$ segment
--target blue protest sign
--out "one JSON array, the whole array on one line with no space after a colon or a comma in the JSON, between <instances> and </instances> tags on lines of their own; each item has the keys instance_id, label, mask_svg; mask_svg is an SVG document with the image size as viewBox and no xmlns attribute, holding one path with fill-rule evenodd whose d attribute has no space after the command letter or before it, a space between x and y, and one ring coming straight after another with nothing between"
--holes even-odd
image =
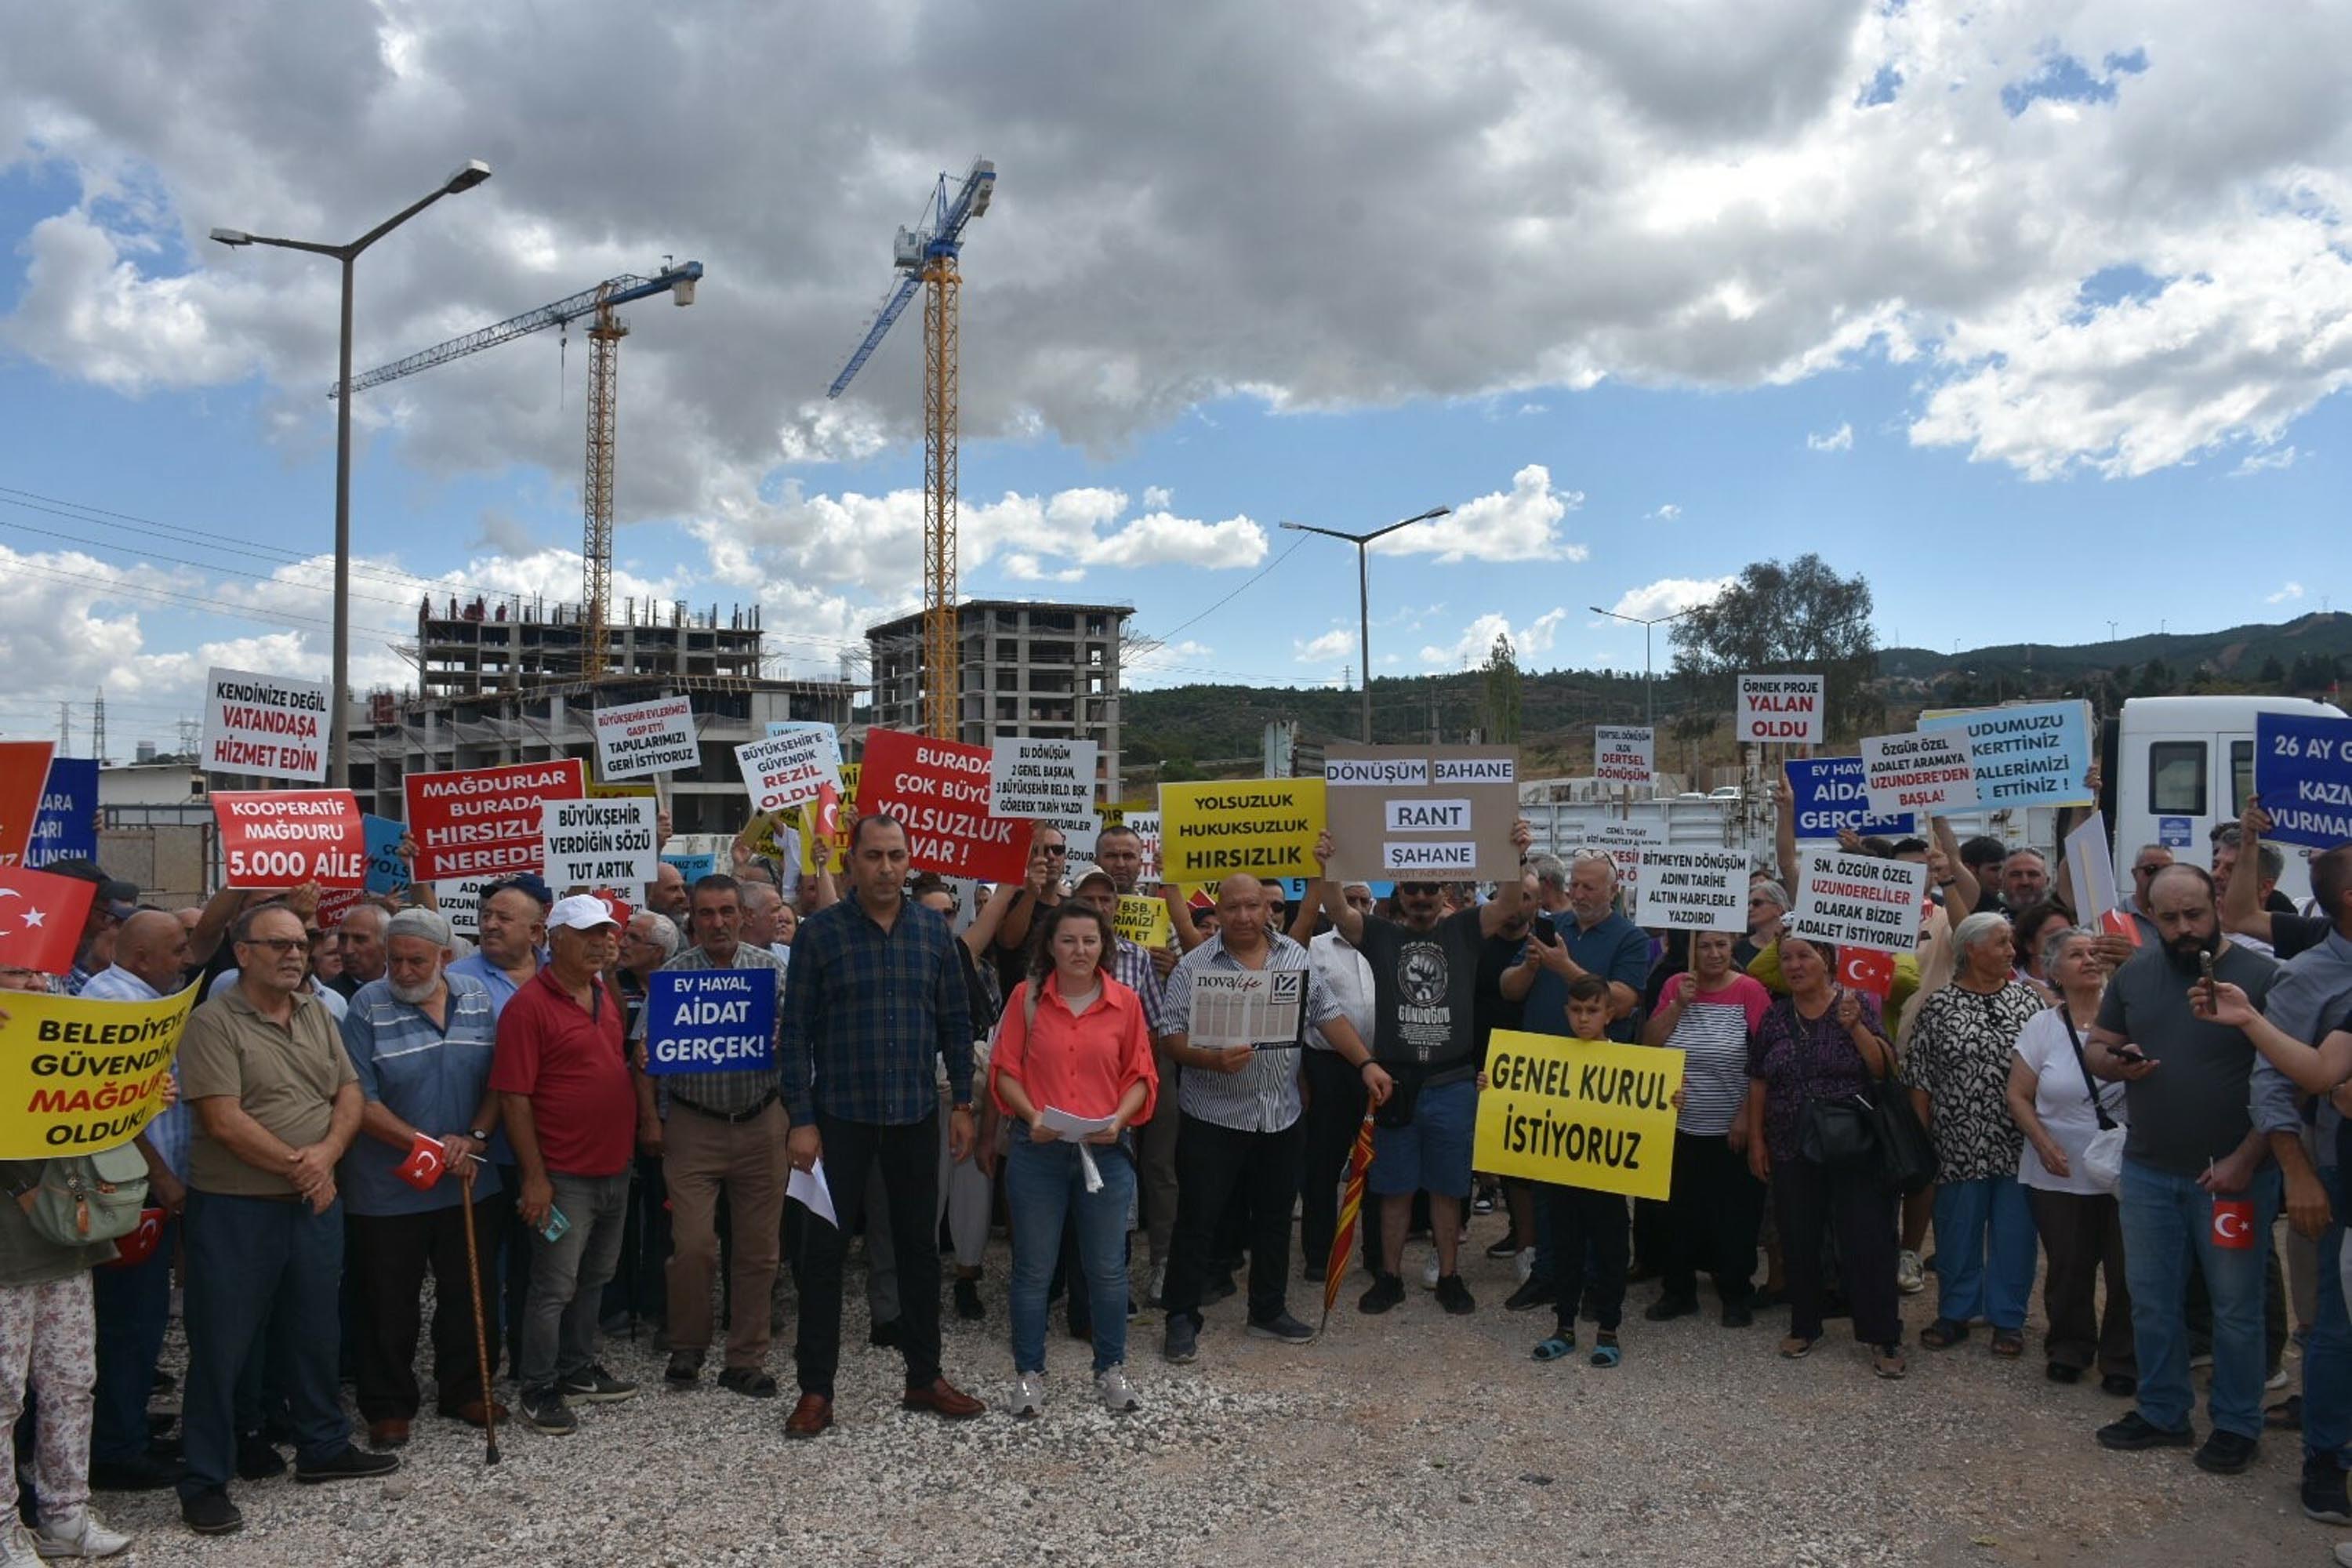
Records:
<instances>
[{"instance_id":1,"label":"blue protest sign","mask_svg":"<svg viewBox=\"0 0 2352 1568\"><path fill-rule=\"evenodd\" d=\"M717 858L710 854L668 854L660 857L661 860L678 868L685 881L689 887L701 878L714 873L717 868Z\"/></svg>"},{"instance_id":2,"label":"blue protest sign","mask_svg":"<svg viewBox=\"0 0 2352 1568\"><path fill-rule=\"evenodd\" d=\"M98 760L56 757L51 761L23 864L36 869L67 858L97 858Z\"/></svg>"},{"instance_id":3,"label":"blue protest sign","mask_svg":"<svg viewBox=\"0 0 2352 1568\"><path fill-rule=\"evenodd\" d=\"M1895 837L1916 836L1920 831L1916 813L1907 813L1883 818L1871 816L1863 760L1859 756L1790 760L1785 766L1794 797L1796 838L1801 840L1835 839L1842 829L1850 829L1859 835Z\"/></svg>"},{"instance_id":4,"label":"blue protest sign","mask_svg":"<svg viewBox=\"0 0 2352 1568\"><path fill-rule=\"evenodd\" d=\"M2085 782L2093 760L2084 705L2074 700L1951 713L1920 720L1919 730L1928 731L1964 728L1969 735L1979 805L1987 809L2023 805L2090 804L2094 798Z\"/></svg>"},{"instance_id":5,"label":"blue protest sign","mask_svg":"<svg viewBox=\"0 0 2352 1568\"><path fill-rule=\"evenodd\" d=\"M2269 837L2278 841L2324 849L2352 841L2352 720L2266 713L2256 715L2253 788L2273 824Z\"/></svg>"},{"instance_id":6,"label":"blue protest sign","mask_svg":"<svg viewBox=\"0 0 2352 1568\"><path fill-rule=\"evenodd\" d=\"M649 977L646 1007L647 1074L773 1069L778 972L761 966L719 970L658 971Z\"/></svg>"},{"instance_id":7,"label":"blue protest sign","mask_svg":"<svg viewBox=\"0 0 2352 1568\"><path fill-rule=\"evenodd\" d=\"M366 813L363 817L366 833L367 862L365 891L372 894L396 894L405 890L412 879L409 865L397 857L395 851L406 830L403 822Z\"/></svg>"}]
</instances>

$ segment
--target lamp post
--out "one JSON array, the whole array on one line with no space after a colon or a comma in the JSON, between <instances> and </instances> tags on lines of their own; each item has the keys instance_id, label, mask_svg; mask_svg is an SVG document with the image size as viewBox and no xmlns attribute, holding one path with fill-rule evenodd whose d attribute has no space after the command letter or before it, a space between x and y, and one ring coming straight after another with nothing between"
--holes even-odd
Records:
<instances>
[{"instance_id":1,"label":"lamp post","mask_svg":"<svg viewBox=\"0 0 2352 1568\"><path fill-rule=\"evenodd\" d=\"M1378 539L1412 525L1450 514L1451 508L1442 506L1360 535L1292 521L1283 521L1279 526L1286 530L1318 534L1351 543L1358 549L1360 574L1360 650L1362 663L1361 693L1361 741L1368 745L1373 741L1370 681L1368 570L1367 546Z\"/></svg>"},{"instance_id":2,"label":"lamp post","mask_svg":"<svg viewBox=\"0 0 2352 1568\"><path fill-rule=\"evenodd\" d=\"M341 264L341 283L334 573L328 783L337 788L349 788L347 698L349 654L350 490L354 263L358 256L382 237L442 197L468 191L492 176L488 163L471 159L450 174L437 188L348 244L335 245L256 235L241 230L214 227L210 238L231 247L261 245L331 257Z\"/></svg>"},{"instance_id":3,"label":"lamp post","mask_svg":"<svg viewBox=\"0 0 2352 1568\"><path fill-rule=\"evenodd\" d=\"M1654 730L1654 696L1651 664L1652 627L1684 617L1700 606L1694 605L1670 615L1648 619L1623 615L1594 605L1590 607L1597 615L1643 626L1644 630L1645 662L1644 670L1646 723Z\"/></svg>"}]
</instances>

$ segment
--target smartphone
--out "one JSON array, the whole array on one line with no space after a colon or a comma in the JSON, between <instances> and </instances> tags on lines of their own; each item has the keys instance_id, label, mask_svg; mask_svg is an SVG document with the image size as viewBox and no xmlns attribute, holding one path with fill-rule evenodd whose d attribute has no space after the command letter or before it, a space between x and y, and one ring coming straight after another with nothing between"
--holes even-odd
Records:
<instances>
[{"instance_id":1,"label":"smartphone","mask_svg":"<svg viewBox=\"0 0 2352 1568\"><path fill-rule=\"evenodd\" d=\"M2200 981L2207 988L2210 996L2214 982L2214 963L2212 954L2209 952L2200 953Z\"/></svg>"},{"instance_id":2,"label":"smartphone","mask_svg":"<svg viewBox=\"0 0 2352 1568\"><path fill-rule=\"evenodd\" d=\"M551 1244L561 1239L570 1229L570 1222L560 1209L551 1204L548 1221L540 1233L545 1240Z\"/></svg>"},{"instance_id":3,"label":"smartphone","mask_svg":"<svg viewBox=\"0 0 2352 1568\"><path fill-rule=\"evenodd\" d=\"M2118 1059L2128 1063L2138 1064L2151 1060L2136 1045L2126 1043L2111 1047L2111 1054Z\"/></svg>"}]
</instances>

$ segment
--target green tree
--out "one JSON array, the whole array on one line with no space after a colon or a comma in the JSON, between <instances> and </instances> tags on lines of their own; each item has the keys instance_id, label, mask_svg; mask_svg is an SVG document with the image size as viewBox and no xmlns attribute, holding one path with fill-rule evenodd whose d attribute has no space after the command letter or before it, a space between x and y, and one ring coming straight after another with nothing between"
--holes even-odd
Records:
<instances>
[{"instance_id":1,"label":"green tree","mask_svg":"<svg viewBox=\"0 0 2352 1568\"><path fill-rule=\"evenodd\" d=\"M1487 742L1501 745L1517 745L1521 732L1522 677L1507 634L1498 634L1482 669L1481 722Z\"/></svg>"},{"instance_id":2,"label":"green tree","mask_svg":"<svg viewBox=\"0 0 2352 1568\"><path fill-rule=\"evenodd\" d=\"M2265 658L2257 677L2259 683L2275 690L2284 686L2286 679L2286 670L2274 654Z\"/></svg>"},{"instance_id":3,"label":"green tree","mask_svg":"<svg viewBox=\"0 0 2352 1568\"><path fill-rule=\"evenodd\" d=\"M1672 633L1678 669L1717 694L1716 712L1729 708L1733 685L1739 673L1819 671L1826 677L1829 728L1853 736L1884 717L1885 703L1876 691L1877 646L1870 620L1874 599L1864 576L1843 577L1813 553L1789 562L1751 562L1720 595L1675 622Z\"/></svg>"}]
</instances>

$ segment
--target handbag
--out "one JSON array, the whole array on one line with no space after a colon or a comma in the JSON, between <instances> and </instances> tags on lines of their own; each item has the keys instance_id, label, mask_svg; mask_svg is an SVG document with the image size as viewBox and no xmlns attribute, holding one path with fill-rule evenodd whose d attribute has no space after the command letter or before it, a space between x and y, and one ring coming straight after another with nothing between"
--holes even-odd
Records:
<instances>
[{"instance_id":1,"label":"handbag","mask_svg":"<svg viewBox=\"0 0 2352 1568\"><path fill-rule=\"evenodd\" d=\"M1907 1089L1893 1081L1890 1063L1889 1072L1879 1079L1879 1092L1872 1108L1884 1177L1906 1195L1924 1190L1935 1182L1939 1165L1932 1140L1918 1119Z\"/></svg>"},{"instance_id":2,"label":"handbag","mask_svg":"<svg viewBox=\"0 0 2352 1568\"><path fill-rule=\"evenodd\" d=\"M2107 1114L2101 1099L2100 1087L2088 1069L2085 1056L2068 1008L2063 1003L2058 1009L2084 1080L2098 1129L2085 1147L2081 1161L2081 1173L2103 1191L2111 1194L2119 1193L2121 1167L2128 1130Z\"/></svg>"},{"instance_id":3,"label":"handbag","mask_svg":"<svg viewBox=\"0 0 2352 1568\"><path fill-rule=\"evenodd\" d=\"M1860 1095L1822 1100L1813 1094L1810 1079L1799 1065L1799 1079L1805 1100L1800 1117L1799 1151L1801 1157L1832 1173L1851 1174L1870 1171L1878 1163L1878 1132L1869 1102ZM1791 1058L1801 1064L1801 1056Z\"/></svg>"},{"instance_id":4,"label":"handbag","mask_svg":"<svg viewBox=\"0 0 2352 1568\"><path fill-rule=\"evenodd\" d=\"M78 1247L124 1237L137 1228L149 1194L146 1161L133 1143L89 1153L45 1160L38 1179L15 1194L35 1234L58 1246Z\"/></svg>"}]
</instances>

